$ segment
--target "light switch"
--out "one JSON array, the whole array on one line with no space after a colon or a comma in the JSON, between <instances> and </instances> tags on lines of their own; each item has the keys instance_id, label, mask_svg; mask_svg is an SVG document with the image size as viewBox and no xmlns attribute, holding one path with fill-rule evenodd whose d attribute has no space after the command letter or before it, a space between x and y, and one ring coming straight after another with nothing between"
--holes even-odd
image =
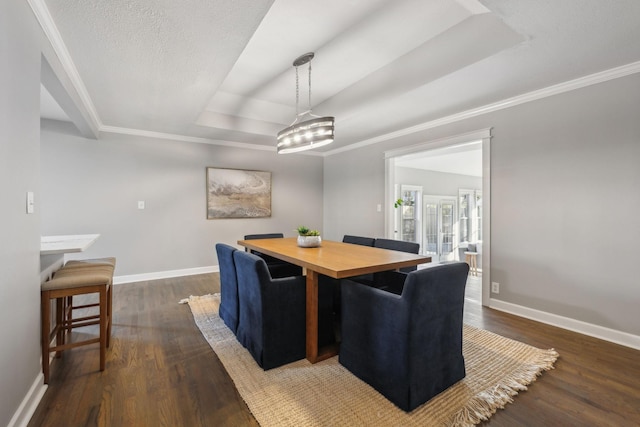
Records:
<instances>
[{"instance_id":1,"label":"light switch","mask_svg":"<svg viewBox=\"0 0 640 427\"><path fill-rule=\"evenodd\" d=\"M382 211L382 207L381 204L377 204L377 212L381 212Z\"/></svg>"},{"instance_id":2,"label":"light switch","mask_svg":"<svg viewBox=\"0 0 640 427\"><path fill-rule=\"evenodd\" d=\"M27 199L26 204L27 214L31 214L34 213L34 193L32 192L27 192Z\"/></svg>"},{"instance_id":3,"label":"light switch","mask_svg":"<svg viewBox=\"0 0 640 427\"><path fill-rule=\"evenodd\" d=\"M145 201L138 201L138 209L142 210L145 209Z\"/></svg>"}]
</instances>

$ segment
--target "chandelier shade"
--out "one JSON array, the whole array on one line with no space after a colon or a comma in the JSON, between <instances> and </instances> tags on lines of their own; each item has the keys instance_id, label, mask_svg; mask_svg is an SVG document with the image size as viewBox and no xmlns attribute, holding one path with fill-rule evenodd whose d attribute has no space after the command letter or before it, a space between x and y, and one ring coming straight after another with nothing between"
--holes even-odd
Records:
<instances>
[{"instance_id":1,"label":"chandelier shade","mask_svg":"<svg viewBox=\"0 0 640 427\"><path fill-rule=\"evenodd\" d=\"M293 153L323 146L330 144L334 139L334 117L327 116L325 117L314 118L302 122L296 123L284 129L277 134L277 152L282 154Z\"/></svg>"},{"instance_id":2,"label":"chandelier shade","mask_svg":"<svg viewBox=\"0 0 640 427\"><path fill-rule=\"evenodd\" d=\"M334 142L334 128L335 118L331 116L321 117L311 114L311 61L315 55L312 51L299 57L293 62L296 72L296 118L290 126L284 129L277 134L277 152L281 154L294 153L324 146ZM298 66L309 63L309 108L305 112L299 113L299 89ZM307 115L310 119L303 121L299 121Z\"/></svg>"}]
</instances>

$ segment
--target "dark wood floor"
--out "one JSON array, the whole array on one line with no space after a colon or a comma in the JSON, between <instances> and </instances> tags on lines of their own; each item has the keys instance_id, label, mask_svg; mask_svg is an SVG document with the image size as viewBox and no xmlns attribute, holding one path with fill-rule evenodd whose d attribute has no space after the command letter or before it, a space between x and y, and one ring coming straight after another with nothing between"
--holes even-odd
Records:
<instances>
[{"instance_id":1,"label":"dark wood floor","mask_svg":"<svg viewBox=\"0 0 640 427\"><path fill-rule=\"evenodd\" d=\"M237 392L225 370L195 325L188 305L177 304L181 298L220 291L217 273L188 277L119 285L114 287L114 308L112 346L108 353L107 369L100 373L97 346L85 346L66 352L63 358L53 361L50 385L29 424L35 426L257 426L256 422ZM472 278L468 283L464 322L540 348L554 348L561 354L555 369L545 373L503 410L499 410L484 426L640 426L640 351L634 350L482 307L480 303L480 281Z\"/></svg>"}]
</instances>

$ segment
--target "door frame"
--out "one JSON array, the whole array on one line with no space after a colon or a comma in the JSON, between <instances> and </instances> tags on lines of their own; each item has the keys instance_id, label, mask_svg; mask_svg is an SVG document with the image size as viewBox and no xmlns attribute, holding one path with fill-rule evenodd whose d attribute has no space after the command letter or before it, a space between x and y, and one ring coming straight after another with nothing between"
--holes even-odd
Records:
<instances>
[{"instance_id":1,"label":"door frame","mask_svg":"<svg viewBox=\"0 0 640 427\"><path fill-rule=\"evenodd\" d=\"M385 233L388 238L394 238L394 210L393 203L395 195L395 159L401 156L448 147L457 146L482 141L482 186L483 203L482 212L483 217L482 232L483 236L482 277L482 305L489 306L490 300L490 293L491 271L490 266L491 258L490 209L491 205L490 176L490 155L491 127L471 132L425 142L384 152L385 160L385 208L384 213Z\"/></svg>"}]
</instances>

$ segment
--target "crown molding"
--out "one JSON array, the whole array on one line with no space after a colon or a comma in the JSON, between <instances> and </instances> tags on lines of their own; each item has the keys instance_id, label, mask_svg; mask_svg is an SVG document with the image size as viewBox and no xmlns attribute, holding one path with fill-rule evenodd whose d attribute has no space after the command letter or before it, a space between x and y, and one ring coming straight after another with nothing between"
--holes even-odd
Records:
<instances>
[{"instance_id":1,"label":"crown molding","mask_svg":"<svg viewBox=\"0 0 640 427\"><path fill-rule=\"evenodd\" d=\"M100 127L99 132L138 136L159 139L171 140L176 141L205 144L230 147L231 148L239 148L252 150L265 151L276 153L276 146L262 145L213 139L158 132L118 127L104 125ZM321 156L323 155L317 152L305 151L306 152L295 153L300 155Z\"/></svg>"},{"instance_id":2,"label":"crown molding","mask_svg":"<svg viewBox=\"0 0 640 427\"><path fill-rule=\"evenodd\" d=\"M452 123L537 100L586 87L640 72L640 60L633 63L589 75L503 100L423 123L410 127L371 138L333 150L325 152L323 156L329 156L375 144Z\"/></svg>"},{"instance_id":3,"label":"crown molding","mask_svg":"<svg viewBox=\"0 0 640 427\"><path fill-rule=\"evenodd\" d=\"M69 80L75 89L87 113L97 126L99 128L103 125L93 103L63 40L44 0L27 0L32 9L46 37L49 41Z\"/></svg>"},{"instance_id":4,"label":"crown molding","mask_svg":"<svg viewBox=\"0 0 640 427\"><path fill-rule=\"evenodd\" d=\"M215 145L256 150L276 152L275 144L272 146L260 145L247 143L235 142L205 138L151 131L119 127L104 125L100 127L100 132L139 136L151 138L160 139Z\"/></svg>"}]
</instances>

